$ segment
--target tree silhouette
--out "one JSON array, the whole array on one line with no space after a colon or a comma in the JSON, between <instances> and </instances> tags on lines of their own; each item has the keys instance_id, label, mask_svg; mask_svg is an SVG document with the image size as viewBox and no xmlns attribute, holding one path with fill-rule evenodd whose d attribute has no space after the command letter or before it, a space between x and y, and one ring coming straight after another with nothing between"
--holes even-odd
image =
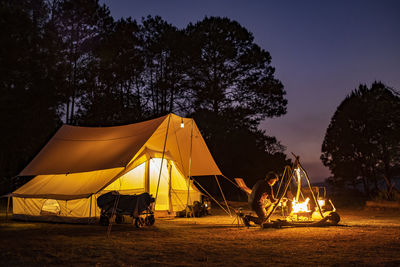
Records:
<instances>
[{"instance_id":1,"label":"tree silhouette","mask_svg":"<svg viewBox=\"0 0 400 267\"><path fill-rule=\"evenodd\" d=\"M188 59L186 84L187 88L186 97L187 110L196 120L202 130L208 144L223 172L230 176L239 175L245 178L251 184L265 175L266 171L273 169L278 171L283 169L286 162L283 154L284 148L273 138L269 137L262 131L258 130L259 123L263 118L278 116L285 114L287 101L284 97L285 92L280 81L274 78L274 68L270 65L271 61L270 54L254 43L253 35L238 23L227 18L213 17L207 17L194 24L189 24L185 30L188 37L187 52ZM279 163L272 166L273 157L281 159Z\"/></svg>"},{"instance_id":2,"label":"tree silhouette","mask_svg":"<svg viewBox=\"0 0 400 267\"><path fill-rule=\"evenodd\" d=\"M88 67L88 75L86 87L80 100L81 108L78 114L78 123L81 125L92 125L97 126L118 125L130 123L142 120L146 112L145 105L145 100L142 96L142 87L140 81L144 66L143 57L141 53L142 43L138 36L139 28L137 22L129 19L121 19L109 26L108 30L101 33L98 37L98 44L92 49L92 53L94 60L92 60Z\"/></svg>"},{"instance_id":3,"label":"tree silhouette","mask_svg":"<svg viewBox=\"0 0 400 267\"><path fill-rule=\"evenodd\" d=\"M285 114L287 102L284 98L285 92L280 81L274 78L274 68L270 65L271 61L270 54L255 44L253 35L238 23L227 18L213 17L207 17L195 24L189 24L186 29L189 40L188 48L190 49L188 53L190 65L188 69L188 88L191 92L188 99L194 112L198 110L211 110L217 115L227 109L247 119L252 118L256 124L262 119Z\"/></svg>"},{"instance_id":4,"label":"tree silhouette","mask_svg":"<svg viewBox=\"0 0 400 267\"><path fill-rule=\"evenodd\" d=\"M0 176L10 177L16 175L16 171L21 169L41 147L60 123L58 108L62 100L62 92L65 88L63 71L65 66L58 60L57 47L59 42L50 19L48 6L42 1L1 1L0 6L0 38L1 42L0 51L0 123L2 127L0 134Z\"/></svg>"},{"instance_id":5,"label":"tree silhouette","mask_svg":"<svg viewBox=\"0 0 400 267\"><path fill-rule=\"evenodd\" d=\"M187 41L183 33L174 26L165 21L159 16L153 17L149 16L142 19L142 24L140 34L143 41L143 55L145 63L145 70L143 74L143 94L148 100L148 104L149 112L154 116L163 115L172 112L182 112L181 106L183 91L182 84L183 80L186 75L185 60L184 56L186 48Z\"/></svg>"},{"instance_id":6,"label":"tree silhouette","mask_svg":"<svg viewBox=\"0 0 400 267\"><path fill-rule=\"evenodd\" d=\"M378 191L378 184L380 180L384 181L387 187L387 197L391 198L393 187L392 180L400 166L400 98L394 94L388 87L379 82L374 82L370 89L365 85L361 85L348 96L343 101L337 109L326 132L325 138L323 142L321 159L324 165L329 167L334 176L333 179L336 182L348 182L355 184L359 181L363 182L364 190L369 196L371 188Z\"/></svg>"},{"instance_id":7,"label":"tree silhouette","mask_svg":"<svg viewBox=\"0 0 400 267\"><path fill-rule=\"evenodd\" d=\"M283 86L279 80L275 79L270 54L254 43L253 35L238 23L225 18L214 17L206 18L181 30L158 17L147 16L139 23L129 18L114 21L105 5L101 6L97 0L62 0L56 1L34 0L0 1L0 35L2 42L0 49L0 122L4 127L1 133L0 175L9 177L15 175L34 156L49 137L63 121L69 124L88 126L106 126L133 123L172 112L194 117L202 130L208 144L223 172L230 176L242 176L252 183L271 169L278 171L287 163L283 146L273 137L258 129L261 119L285 114L287 103Z\"/></svg>"},{"instance_id":8,"label":"tree silhouette","mask_svg":"<svg viewBox=\"0 0 400 267\"><path fill-rule=\"evenodd\" d=\"M67 75L66 77L68 86L64 92L65 102L65 119L66 123L72 124L76 123L75 115L80 98L86 89L93 85L87 80L90 75L88 71L90 65L94 59L92 53L101 34L113 21L109 11L105 5L100 6L97 0L66 0L62 1L54 1L52 6L54 23L58 34L62 41L61 51L67 67L66 71Z\"/></svg>"}]
</instances>

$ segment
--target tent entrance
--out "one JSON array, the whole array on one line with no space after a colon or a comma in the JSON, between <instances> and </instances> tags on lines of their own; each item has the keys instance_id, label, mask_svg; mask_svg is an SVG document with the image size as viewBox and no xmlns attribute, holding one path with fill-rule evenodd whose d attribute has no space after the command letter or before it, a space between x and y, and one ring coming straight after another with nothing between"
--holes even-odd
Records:
<instances>
[{"instance_id":1,"label":"tent entrance","mask_svg":"<svg viewBox=\"0 0 400 267\"><path fill-rule=\"evenodd\" d=\"M58 215L61 213L61 209L59 204L57 200L53 199L47 199L43 204L40 214L43 215Z\"/></svg>"},{"instance_id":2,"label":"tent entrance","mask_svg":"<svg viewBox=\"0 0 400 267\"><path fill-rule=\"evenodd\" d=\"M154 198L157 193L157 199L156 203L155 210L170 210L169 206L170 202L169 192L170 190L170 184L169 182L171 178L168 171L167 160L163 160L159 158L153 158L149 160L150 167L149 180L149 192ZM160 172L161 164L162 162L161 177ZM158 195L157 192L157 185L158 187ZM159 178L160 175L160 180ZM159 185L158 183L159 180Z\"/></svg>"},{"instance_id":3,"label":"tent entrance","mask_svg":"<svg viewBox=\"0 0 400 267\"><path fill-rule=\"evenodd\" d=\"M157 199L155 209L157 211L162 211L175 212L185 210L188 192L188 180L177 167L174 161L158 158L151 158L139 165L116 180L104 189L104 191L110 191L114 190L118 191L122 194L139 194L145 192L149 192L154 198L157 193ZM199 191L190 186L189 195L189 204L191 204L195 201L200 201L201 195ZM157 192L157 185L158 187L158 195Z\"/></svg>"}]
</instances>

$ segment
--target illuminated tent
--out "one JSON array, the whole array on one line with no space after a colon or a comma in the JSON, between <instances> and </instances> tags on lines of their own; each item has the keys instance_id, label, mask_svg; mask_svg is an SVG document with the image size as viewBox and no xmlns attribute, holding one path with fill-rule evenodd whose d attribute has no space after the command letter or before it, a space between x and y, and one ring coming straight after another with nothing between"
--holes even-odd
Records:
<instances>
[{"instance_id":1,"label":"illuminated tent","mask_svg":"<svg viewBox=\"0 0 400 267\"><path fill-rule=\"evenodd\" d=\"M220 175L221 173L206 145L198 128L193 119L182 118L174 114L170 114L165 116L144 122L122 126L110 127L79 127L66 125L62 126L40 152L19 175L36 177L12 193L14 218L25 219L65 221L72 219L85 219L99 217L100 213L96 203L97 197L106 192L116 190L123 194L135 194L145 192L149 192L153 197L157 196L155 210L173 212L185 209L186 205L200 200L201 194L192 184L191 176Z\"/></svg>"}]
</instances>

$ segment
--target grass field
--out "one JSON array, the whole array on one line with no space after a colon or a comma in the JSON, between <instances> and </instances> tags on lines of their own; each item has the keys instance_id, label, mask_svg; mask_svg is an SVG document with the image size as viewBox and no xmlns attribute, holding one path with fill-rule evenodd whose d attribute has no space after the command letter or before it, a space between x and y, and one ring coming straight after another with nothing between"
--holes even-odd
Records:
<instances>
[{"instance_id":1,"label":"grass field","mask_svg":"<svg viewBox=\"0 0 400 267\"><path fill-rule=\"evenodd\" d=\"M60 265L77 266L249 266L284 265L288 266L301 265L317 265L340 266L345 265L400 266L400 212L380 212L360 210L339 210L342 220L338 226L310 228L261 229L257 227L239 227L233 222L234 218L221 214L200 218L192 218L156 219L155 226L136 229L132 224L113 225L110 237L107 237L107 228L99 225L83 225L5 221L4 212L0 219L0 266L55 266Z\"/></svg>"}]
</instances>

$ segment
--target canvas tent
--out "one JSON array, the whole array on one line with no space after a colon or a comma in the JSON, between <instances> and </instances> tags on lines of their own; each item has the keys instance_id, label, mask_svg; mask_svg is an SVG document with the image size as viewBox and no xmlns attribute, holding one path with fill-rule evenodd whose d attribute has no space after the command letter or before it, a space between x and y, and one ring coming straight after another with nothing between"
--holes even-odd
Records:
<instances>
[{"instance_id":1,"label":"canvas tent","mask_svg":"<svg viewBox=\"0 0 400 267\"><path fill-rule=\"evenodd\" d=\"M12 193L14 218L65 221L71 221L99 217L100 213L96 203L97 197L106 192L113 190L117 190L124 194L130 194L148 192L154 196L157 196L155 210L173 212L185 209L187 204L200 200L201 193L193 185L190 176L221 175L220 171L208 149L194 120L171 114L144 122L122 126L110 127L80 127L65 125L61 127L39 153L19 175L24 176L35 176L32 180Z\"/></svg>"}]
</instances>

